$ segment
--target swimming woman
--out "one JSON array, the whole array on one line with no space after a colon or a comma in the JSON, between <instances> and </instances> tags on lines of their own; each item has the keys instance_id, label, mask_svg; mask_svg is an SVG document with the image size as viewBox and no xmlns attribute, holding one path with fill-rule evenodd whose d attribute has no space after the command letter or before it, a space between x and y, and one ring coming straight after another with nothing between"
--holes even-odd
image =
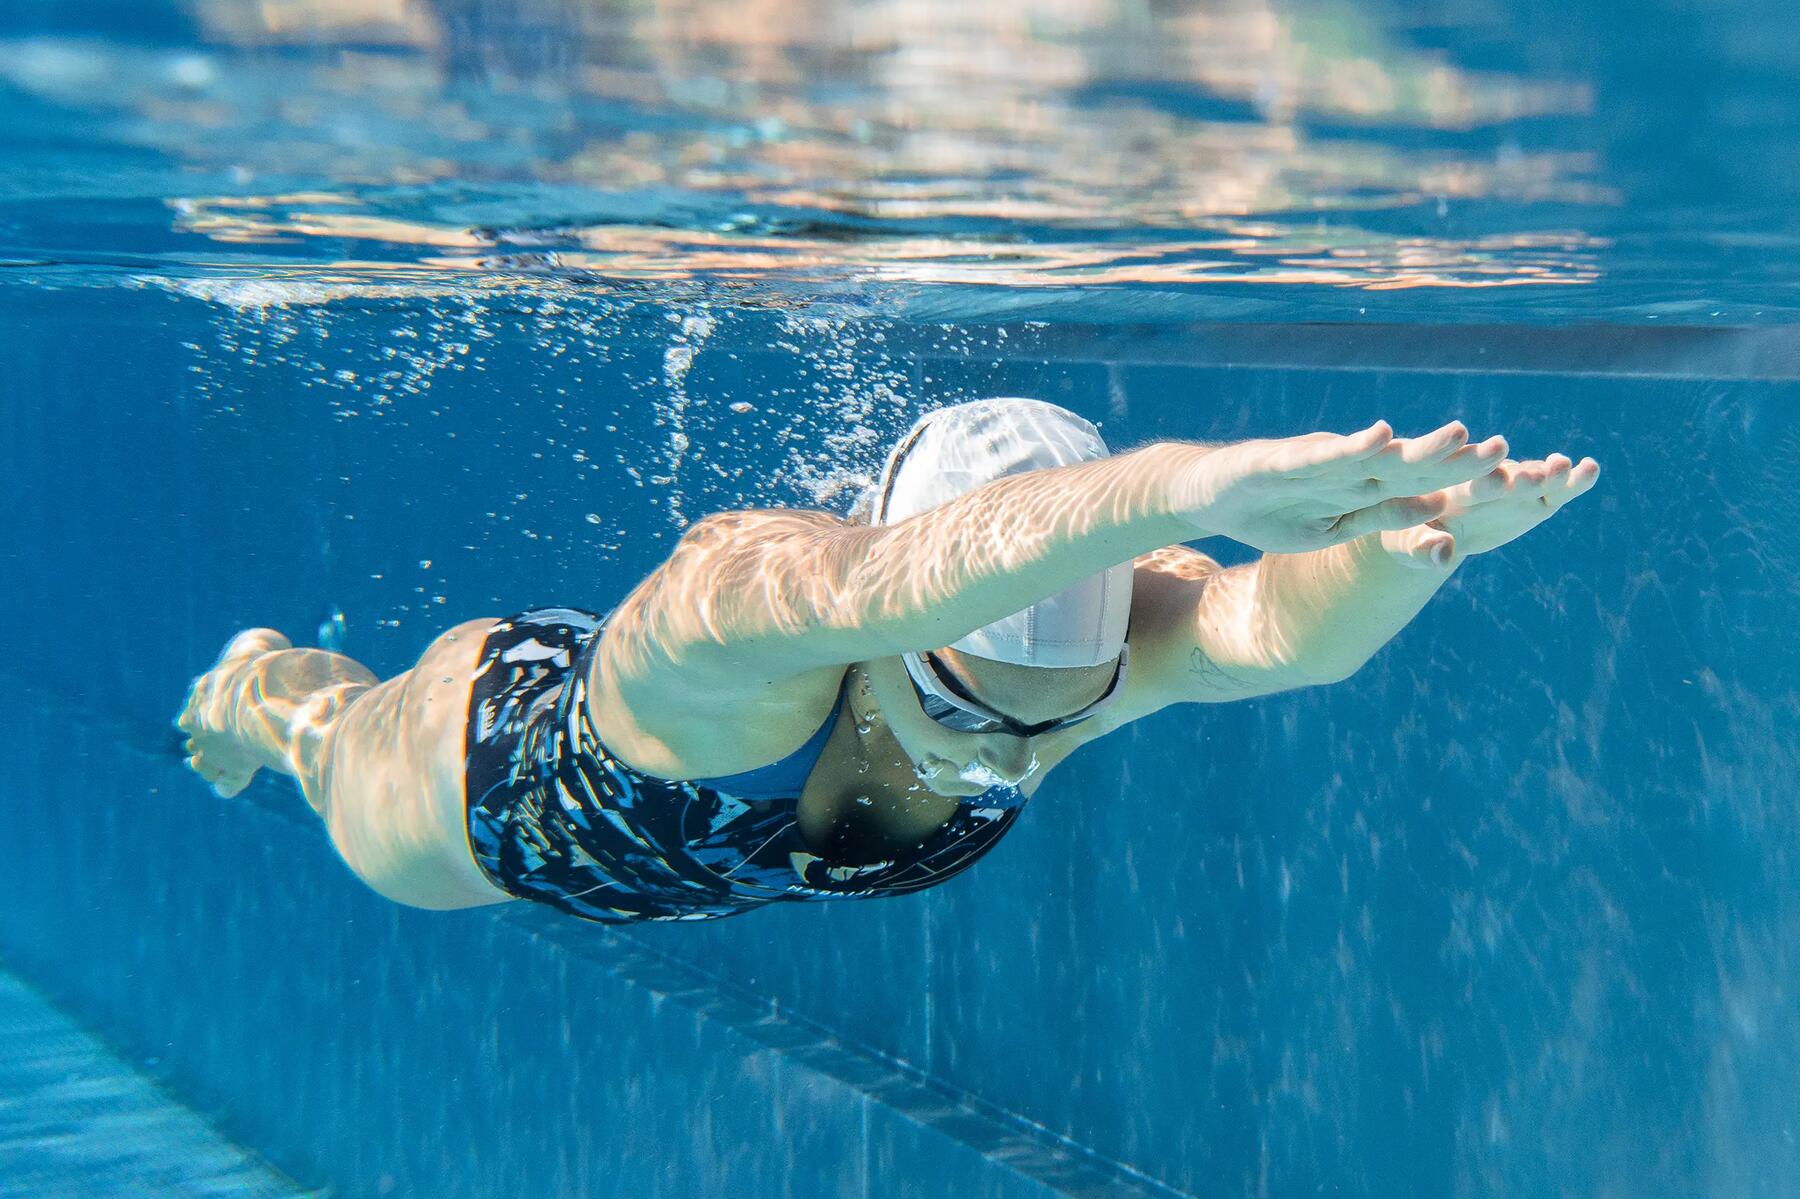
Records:
<instances>
[{"instance_id":1,"label":"swimming woman","mask_svg":"<svg viewBox=\"0 0 1800 1199\"><path fill-rule=\"evenodd\" d=\"M598 921L719 918L776 901L899 895L941 882L972 864L1002 837L1048 774L1079 746L1172 703L1237 700L1346 678L1400 630L1464 561L1514 540L1595 484L1593 459L1512 461L1500 436L1473 445L1460 422L1405 439L1381 421L1359 432L1210 445L1163 442L1111 456L1094 426L1067 410L1034 400L997 398L930 412L893 449L858 518L800 510L729 511L697 521L666 560L605 617L565 608L462 623L433 642L413 669L384 682L354 661L257 628L239 634L193 687L179 719L193 767L222 795L236 795L262 767L294 776L348 866L379 894L420 908L449 909L527 898ZM1218 534L1264 551L1257 561L1227 569L1180 543Z\"/></svg>"}]
</instances>

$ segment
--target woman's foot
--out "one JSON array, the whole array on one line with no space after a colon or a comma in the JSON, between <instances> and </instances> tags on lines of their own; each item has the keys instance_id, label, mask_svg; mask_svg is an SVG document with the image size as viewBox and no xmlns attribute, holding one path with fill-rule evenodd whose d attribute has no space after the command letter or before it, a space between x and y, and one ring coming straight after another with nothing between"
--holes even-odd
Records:
<instances>
[{"instance_id":1,"label":"woman's foot","mask_svg":"<svg viewBox=\"0 0 1800 1199\"><path fill-rule=\"evenodd\" d=\"M266 653L292 648L289 640L278 631L256 627L239 633L228 643L214 667L194 681L176 725L188 738L184 747L189 765L224 798L241 793L265 762L235 726L234 714L242 710L242 692L257 683L251 666Z\"/></svg>"}]
</instances>

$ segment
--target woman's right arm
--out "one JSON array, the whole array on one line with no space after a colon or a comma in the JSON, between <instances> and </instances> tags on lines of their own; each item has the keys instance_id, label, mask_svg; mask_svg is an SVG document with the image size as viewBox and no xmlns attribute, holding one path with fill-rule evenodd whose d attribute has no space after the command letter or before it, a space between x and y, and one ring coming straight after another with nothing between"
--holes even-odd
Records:
<instances>
[{"instance_id":1,"label":"woman's right arm","mask_svg":"<svg viewBox=\"0 0 1800 1199\"><path fill-rule=\"evenodd\" d=\"M940 647L1095 573L1161 547L1209 535L1225 535L1265 550L1294 551L1336 544L1382 529L1411 527L1437 514L1416 497L1485 473L1493 463L1467 446L1460 424L1408 441L1380 422L1354 435L1326 434L1216 446L1165 441L1096 461L1006 477L891 527L852 526L826 514L794 510L739 511L707 517L690 528L670 558L630 595L608 624L614 686L652 699L658 692L705 693L724 704L762 695L781 681L895 653Z\"/></svg>"},{"instance_id":2,"label":"woman's right arm","mask_svg":"<svg viewBox=\"0 0 1800 1199\"><path fill-rule=\"evenodd\" d=\"M766 681L910 650L933 649L1147 549L1199 535L1182 519L1174 485L1210 452L1205 446L1161 443L1115 457L1001 479L891 527L848 524L826 513L797 510L734 511L710 516L691 526L669 559L632 594L612 620L643 642L629 658L651 664L664 655L690 677L707 675L726 685L749 679Z\"/></svg>"}]
</instances>

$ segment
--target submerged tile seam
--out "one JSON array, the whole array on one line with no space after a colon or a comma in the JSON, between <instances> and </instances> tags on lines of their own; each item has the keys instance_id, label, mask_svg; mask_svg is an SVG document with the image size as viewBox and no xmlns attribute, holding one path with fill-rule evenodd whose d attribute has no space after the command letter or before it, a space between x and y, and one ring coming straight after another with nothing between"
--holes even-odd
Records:
<instances>
[{"instance_id":1,"label":"submerged tile seam","mask_svg":"<svg viewBox=\"0 0 1800 1199\"><path fill-rule=\"evenodd\" d=\"M491 918L513 925L532 939L546 941L590 962L625 982L674 1001L701 1016L714 1019L792 1061L861 1092L866 1099L968 1147L991 1162L1067 1197L1132 1193L1164 1199L1201 1199L1010 1110L943 1082L906 1061L850 1039L813 1020L780 1012L773 1001L605 926L571 929L547 923L536 913L497 908Z\"/></svg>"},{"instance_id":2,"label":"submerged tile seam","mask_svg":"<svg viewBox=\"0 0 1800 1199\"><path fill-rule=\"evenodd\" d=\"M0 1179L0 1196L48 1194L44 1187L68 1182L58 1171L77 1171L96 1194L136 1194L150 1172L158 1177L156 1193L174 1196L244 1195L275 1199L321 1199L326 1192L307 1190L253 1148L223 1133L212 1120L139 1068L107 1038L69 1015L46 989L26 980L15 962L0 957L0 1041L12 1042L1 1071L15 1091L0 1106L0 1153L9 1175Z\"/></svg>"},{"instance_id":3,"label":"submerged tile seam","mask_svg":"<svg viewBox=\"0 0 1800 1199\"><path fill-rule=\"evenodd\" d=\"M1800 327L1570 324L1549 326L1456 324L1434 325L1270 322L1234 324L1045 326L1012 333L1005 354L973 355L937 345L926 329L891 328L887 344L931 363L1009 363L1039 361L1066 364L1250 370L1557 376L1659 380L1719 380L1778 383L1800 380ZM1003 327L977 324L965 330L972 337Z\"/></svg>"}]
</instances>

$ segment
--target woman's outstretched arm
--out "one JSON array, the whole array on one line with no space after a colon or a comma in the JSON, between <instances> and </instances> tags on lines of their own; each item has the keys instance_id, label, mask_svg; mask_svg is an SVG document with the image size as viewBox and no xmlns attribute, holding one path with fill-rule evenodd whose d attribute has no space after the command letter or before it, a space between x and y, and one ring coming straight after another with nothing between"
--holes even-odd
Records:
<instances>
[{"instance_id":1,"label":"woman's outstretched arm","mask_svg":"<svg viewBox=\"0 0 1800 1199\"><path fill-rule=\"evenodd\" d=\"M1004 478L891 527L850 526L824 514L793 511L733 512L707 518L693 526L671 557L626 600L608 626L614 686L652 700L659 689L679 690L691 705L703 689L725 706L786 680L856 661L940 646L1119 562L1192 538L1223 534L1265 550L1301 551L1339 544L1382 530L1406 528L1438 514L1438 501L1419 498L1488 473L1505 449L1500 438L1472 447L1459 423L1417 439L1397 439L1384 421L1352 435L1317 434L1220 446L1161 442L1106 459Z\"/></svg>"},{"instance_id":2,"label":"woman's outstretched arm","mask_svg":"<svg viewBox=\"0 0 1800 1199\"><path fill-rule=\"evenodd\" d=\"M1410 529L1392 530L1303 554L1267 554L1254 563L1223 570L1208 557L1177 546L1148 556L1138 566L1139 599L1150 618L1146 632L1157 671L1149 707L1183 701L1223 701L1344 679L1357 670L1412 619L1465 559L1512 541L1594 486L1599 467L1591 458L1577 465L1558 453L1543 461L1505 462L1486 476L1446 491L1439 498L1443 514Z\"/></svg>"}]
</instances>

